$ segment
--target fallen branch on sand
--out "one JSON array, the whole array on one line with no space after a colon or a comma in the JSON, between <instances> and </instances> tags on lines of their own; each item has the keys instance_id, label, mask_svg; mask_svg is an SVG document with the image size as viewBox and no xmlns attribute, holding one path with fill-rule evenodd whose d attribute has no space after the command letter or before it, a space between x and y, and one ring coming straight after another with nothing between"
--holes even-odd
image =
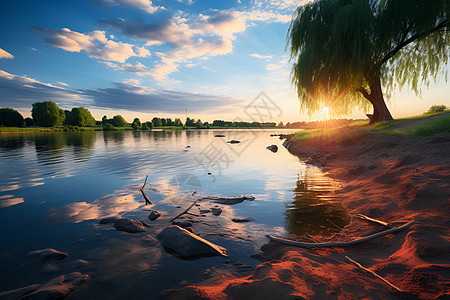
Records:
<instances>
[{"instance_id":1,"label":"fallen branch on sand","mask_svg":"<svg viewBox=\"0 0 450 300\"><path fill-rule=\"evenodd\" d=\"M390 286L390 287L399 292L404 292L396 286L391 283L384 278L377 274L373 271L364 267L359 263L352 259L347 256L345 256L345 258L354 264L359 268L371 274L384 282Z\"/></svg>"},{"instance_id":2,"label":"fallen branch on sand","mask_svg":"<svg viewBox=\"0 0 450 300\"><path fill-rule=\"evenodd\" d=\"M356 214L355 217L360 219L376 223L389 228L393 228L392 227L389 223L379 220L371 218L362 214Z\"/></svg>"},{"instance_id":3,"label":"fallen branch on sand","mask_svg":"<svg viewBox=\"0 0 450 300\"><path fill-rule=\"evenodd\" d=\"M179 214L170 220L169 219L169 223L175 220L184 214L187 214L190 209L197 203L197 200L195 201L187 208Z\"/></svg>"},{"instance_id":4,"label":"fallen branch on sand","mask_svg":"<svg viewBox=\"0 0 450 300\"><path fill-rule=\"evenodd\" d=\"M197 201L196 199L190 206L174 217L175 218L170 219L169 223L173 221L174 221L180 217L185 214L189 214L195 216L199 216L195 214L190 214L192 213L188 212L195 204L197 204L198 199ZM194 191L192 194L193 197L197 192L198 191Z\"/></svg>"},{"instance_id":5,"label":"fallen branch on sand","mask_svg":"<svg viewBox=\"0 0 450 300\"><path fill-rule=\"evenodd\" d=\"M145 179L145 180L144 184L140 190L145 200L145 205L152 204L152 203L148 198L145 192L144 191L144 187L145 187L148 176L148 174Z\"/></svg>"},{"instance_id":6,"label":"fallen branch on sand","mask_svg":"<svg viewBox=\"0 0 450 300\"><path fill-rule=\"evenodd\" d=\"M404 230L408 228L416 222L412 221L404 225L387 230L370 235L363 238L357 239L352 241L342 242L335 242L313 243L307 243L296 241L280 238L274 237L270 235L266 236L272 241L280 242L280 243L306 248L313 248L336 247L345 247L350 246L368 241L373 239Z\"/></svg>"}]
</instances>

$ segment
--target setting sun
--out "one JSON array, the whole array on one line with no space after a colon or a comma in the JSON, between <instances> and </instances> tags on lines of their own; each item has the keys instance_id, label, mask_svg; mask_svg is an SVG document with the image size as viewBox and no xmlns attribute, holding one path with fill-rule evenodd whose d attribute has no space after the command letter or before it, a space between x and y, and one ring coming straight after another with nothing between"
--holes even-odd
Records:
<instances>
[{"instance_id":1,"label":"setting sun","mask_svg":"<svg viewBox=\"0 0 450 300\"><path fill-rule=\"evenodd\" d=\"M326 106L322 108L321 113L322 116L324 120L325 120L329 119L330 115L330 111L329 107Z\"/></svg>"}]
</instances>

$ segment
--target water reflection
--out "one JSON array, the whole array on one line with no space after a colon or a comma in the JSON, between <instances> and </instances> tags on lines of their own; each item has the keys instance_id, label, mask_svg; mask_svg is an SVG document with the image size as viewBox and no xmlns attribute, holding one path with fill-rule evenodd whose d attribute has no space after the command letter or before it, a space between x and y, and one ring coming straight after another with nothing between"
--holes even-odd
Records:
<instances>
[{"instance_id":1,"label":"water reflection","mask_svg":"<svg viewBox=\"0 0 450 300\"><path fill-rule=\"evenodd\" d=\"M306 168L303 178L299 178L293 191L294 195L293 201L286 205L286 210L285 217L287 230L296 235L303 235L307 234L314 235L330 235L338 231L349 223L351 218L346 210L337 200L333 192L336 188L337 184L324 177L323 173L318 169L312 169Z\"/></svg>"}]
</instances>

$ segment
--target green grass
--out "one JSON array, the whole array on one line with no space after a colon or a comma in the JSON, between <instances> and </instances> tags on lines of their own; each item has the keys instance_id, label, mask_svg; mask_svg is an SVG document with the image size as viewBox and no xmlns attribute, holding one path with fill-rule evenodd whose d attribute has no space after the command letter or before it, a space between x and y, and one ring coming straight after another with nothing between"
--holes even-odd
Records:
<instances>
[{"instance_id":1,"label":"green grass","mask_svg":"<svg viewBox=\"0 0 450 300\"><path fill-rule=\"evenodd\" d=\"M72 131L98 131L102 130L102 126L83 127L79 127L65 128L64 126L56 127L6 127L0 126L0 133L29 133L50 132Z\"/></svg>"},{"instance_id":2,"label":"green grass","mask_svg":"<svg viewBox=\"0 0 450 300\"><path fill-rule=\"evenodd\" d=\"M63 131L63 127L0 127L0 132L6 133L13 132L25 133L30 132L52 132Z\"/></svg>"},{"instance_id":3,"label":"green grass","mask_svg":"<svg viewBox=\"0 0 450 300\"><path fill-rule=\"evenodd\" d=\"M411 128L409 131L416 137L423 138L428 138L432 136L437 133L446 133L450 134L450 115L448 115L433 120L425 124Z\"/></svg>"}]
</instances>

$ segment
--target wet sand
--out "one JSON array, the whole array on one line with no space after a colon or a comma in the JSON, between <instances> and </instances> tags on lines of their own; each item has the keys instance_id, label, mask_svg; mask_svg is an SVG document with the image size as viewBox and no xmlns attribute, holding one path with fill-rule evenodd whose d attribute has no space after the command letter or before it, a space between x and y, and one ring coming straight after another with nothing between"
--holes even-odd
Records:
<instances>
[{"instance_id":1,"label":"wet sand","mask_svg":"<svg viewBox=\"0 0 450 300\"><path fill-rule=\"evenodd\" d=\"M366 298L377 299L442 299L450 297L450 213L450 139L445 135L426 140L416 139L407 135L370 134L365 137L354 135L356 128L347 128L344 133L353 138L344 143L337 144L329 139L311 139L306 144L298 145L288 139L285 144L288 150L313 164L321 166L326 175L343 183L342 188L335 191L351 215L361 214L387 222L395 226L414 220L416 224L404 231L382 237L353 246L342 248L307 249L270 242L263 246L262 262L251 275L241 277L224 270L216 270L213 277L194 286L188 286L181 289L165 291L165 297L171 299L358 299ZM331 238L316 236L315 241L349 241L387 229L383 226L353 217L351 223L338 234ZM381 276L403 291L399 293L379 279L348 261L346 255Z\"/></svg>"}]
</instances>

